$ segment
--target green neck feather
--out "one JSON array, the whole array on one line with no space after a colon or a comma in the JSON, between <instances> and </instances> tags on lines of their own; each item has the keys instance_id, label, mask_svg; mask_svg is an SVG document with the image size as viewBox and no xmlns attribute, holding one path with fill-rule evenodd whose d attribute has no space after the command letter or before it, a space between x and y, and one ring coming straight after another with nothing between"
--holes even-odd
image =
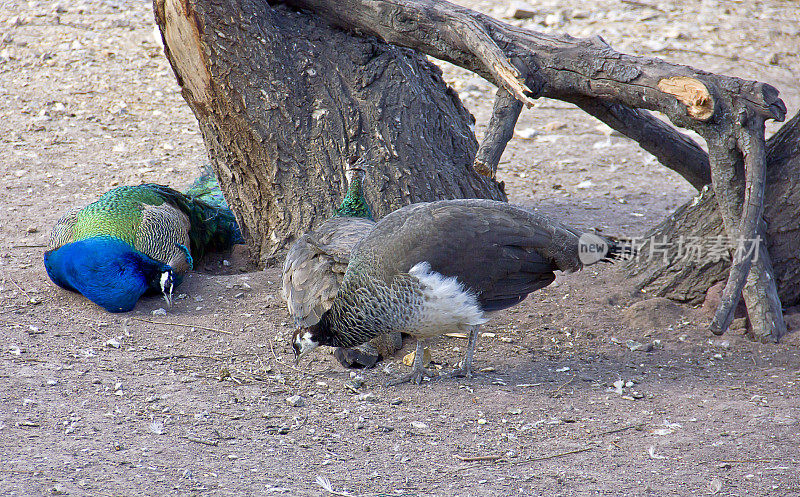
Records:
<instances>
[{"instance_id":1,"label":"green neck feather","mask_svg":"<svg viewBox=\"0 0 800 497\"><path fill-rule=\"evenodd\" d=\"M372 220L373 216L364 196L362 188L362 175L356 172L353 177L346 194L340 206L336 209L335 214L339 216L348 217L357 217L366 218Z\"/></svg>"}]
</instances>

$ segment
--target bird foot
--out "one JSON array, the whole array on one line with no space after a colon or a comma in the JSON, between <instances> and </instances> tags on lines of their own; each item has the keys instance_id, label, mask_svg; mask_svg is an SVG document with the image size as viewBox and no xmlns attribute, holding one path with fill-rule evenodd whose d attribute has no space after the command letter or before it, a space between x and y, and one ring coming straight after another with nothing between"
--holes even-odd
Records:
<instances>
[{"instance_id":1,"label":"bird foot","mask_svg":"<svg viewBox=\"0 0 800 497\"><path fill-rule=\"evenodd\" d=\"M462 365L458 365L460 366L456 368L445 376L448 378L460 377L464 377L470 379L474 377L474 373L471 367L466 367Z\"/></svg>"},{"instance_id":2,"label":"bird foot","mask_svg":"<svg viewBox=\"0 0 800 497\"><path fill-rule=\"evenodd\" d=\"M410 373L394 380L389 381L386 385L389 386L395 386L404 383L409 382L417 385L421 384L423 376L424 377L432 378L436 375L423 368L417 371L413 371Z\"/></svg>"}]
</instances>

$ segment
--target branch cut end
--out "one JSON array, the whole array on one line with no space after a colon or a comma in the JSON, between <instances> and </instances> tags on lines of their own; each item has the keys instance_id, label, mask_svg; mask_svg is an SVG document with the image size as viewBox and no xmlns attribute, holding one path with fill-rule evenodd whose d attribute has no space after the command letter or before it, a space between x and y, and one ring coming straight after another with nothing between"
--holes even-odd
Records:
<instances>
[{"instance_id":1,"label":"branch cut end","mask_svg":"<svg viewBox=\"0 0 800 497\"><path fill-rule=\"evenodd\" d=\"M687 107L687 111L690 116L698 120L705 121L709 119L714 113L714 101L706 86L700 81L691 77L679 76L660 80L657 87L663 92L673 95L682 103Z\"/></svg>"},{"instance_id":2,"label":"branch cut end","mask_svg":"<svg viewBox=\"0 0 800 497\"><path fill-rule=\"evenodd\" d=\"M201 38L194 14L185 0L160 0L164 15L163 20L164 24L163 33L165 44L173 59L173 66L178 74L181 83L191 94L193 99L199 103L206 104L210 103L212 99L211 90L211 76L207 66L201 43Z\"/></svg>"}]
</instances>

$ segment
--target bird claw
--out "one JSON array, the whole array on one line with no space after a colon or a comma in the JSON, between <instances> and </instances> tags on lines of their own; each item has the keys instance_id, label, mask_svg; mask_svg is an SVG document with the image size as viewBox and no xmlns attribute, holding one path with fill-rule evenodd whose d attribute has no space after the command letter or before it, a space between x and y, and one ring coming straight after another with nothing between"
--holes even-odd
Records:
<instances>
[{"instance_id":1,"label":"bird claw","mask_svg":"<svg viewBox=\"0 0 800 497\"><path fill-rule=\"evenodd\" d=\"M409 382L420 386L423 377L433 378L435 375L426 369L422 369L418 371L413 371L394 380L389 381L386 385L389 386L395 386L404 383Z\"/></svg>"},{"instance_id":2,"label":"bird claw","mask_svg":"<svg viewBox=\"0 0 800 497\"><path fill-rule=\"evenodd\" d=\"M460 377L464 377L470 379L474 377L474 373L472 368L468 368L461 366L449 373L446 377L449 378Z\"/></svg>"}]
</instances>

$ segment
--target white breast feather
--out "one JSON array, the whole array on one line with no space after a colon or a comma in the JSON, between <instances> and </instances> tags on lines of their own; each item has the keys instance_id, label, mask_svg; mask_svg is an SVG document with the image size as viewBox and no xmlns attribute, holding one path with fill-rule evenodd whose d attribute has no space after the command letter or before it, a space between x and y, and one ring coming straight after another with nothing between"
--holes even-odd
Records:
<instances>
[{"instance_id":1,"label":"white breast feather","mask_svg":"<svg viewBox=\"0 0 800 497\"><path fill-rule=\"evenodd\" d=\"M454 277L446 277L439 273L432 271L428 262L419 262L408 273L418 279L423 288L424 300L417 330L420 335L427 336L434 336L456 330L463 330L468 327L483 324L489 319L481 309L474 294L464 289L463 285Z\"/></svg>"}]
</instances>

